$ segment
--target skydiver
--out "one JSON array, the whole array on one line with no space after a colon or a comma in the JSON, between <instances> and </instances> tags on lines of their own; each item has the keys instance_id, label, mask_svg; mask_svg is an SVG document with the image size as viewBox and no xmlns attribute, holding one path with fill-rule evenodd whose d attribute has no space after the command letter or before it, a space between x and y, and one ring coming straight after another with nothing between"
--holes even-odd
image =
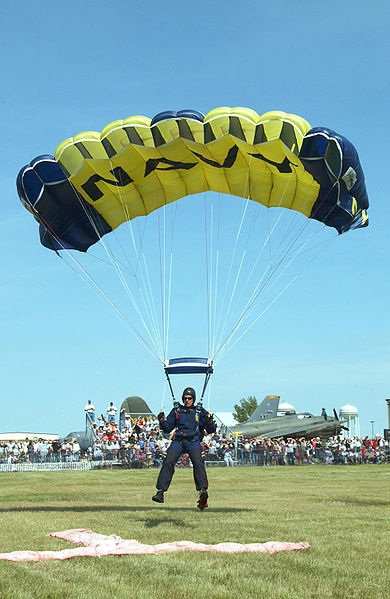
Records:
<instances>
[{"instance_id":1,"label":"skydiver","mask_svg":"<svg viewBox=\"0 0 390 599\"><path fill-rule=\"evenodd\" d=\"M216 431L217 425L210 413L205 410L200 404L195 405L196 395L194 388L186 387L182 394L182 404L177 403L166 417L162 410L158 415L160 429L165 433L169 433L175 430L171 444L168 449L156 483L157 492L151 499L158 503L164 503L164 494L168 489L171 483L177 461L182 453L188 453L192 462L194 482L199 495L197 506L200 510L204 510L208 505L208 482L204 460L204 452L201 442L205 431L210 434Z\"/></svg>"}]
</instances>

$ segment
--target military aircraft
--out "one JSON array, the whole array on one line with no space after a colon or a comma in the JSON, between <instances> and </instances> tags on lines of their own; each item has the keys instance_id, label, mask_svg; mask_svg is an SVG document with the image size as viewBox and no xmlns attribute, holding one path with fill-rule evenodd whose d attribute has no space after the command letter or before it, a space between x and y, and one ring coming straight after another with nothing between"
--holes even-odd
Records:
<instances>
[{"instance_id":1,"label":"military aircraft","mask_svg":"<svg viewBox=\"0 0 390 599\"><path fill-rule=\"evenodd\" d=\"M247 421L230 427L226 427L226 432L244 436L277 438L300 437L312 438L317 436L321 438L339 434L343 430L349 430L344 426L347 421L339 419L335 410L333 410L335 416L328 416L323 408L321 416L315 416L308 412L298 413L293 409L285 409L279 408L280 396L266 396Z\"/></svg>"}]
</instances>

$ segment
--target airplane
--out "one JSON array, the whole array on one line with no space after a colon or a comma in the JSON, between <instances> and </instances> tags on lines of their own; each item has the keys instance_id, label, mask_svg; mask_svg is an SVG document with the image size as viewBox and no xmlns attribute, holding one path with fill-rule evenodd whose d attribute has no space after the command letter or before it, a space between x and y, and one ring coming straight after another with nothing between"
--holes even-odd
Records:
<instances>
[{"instance_id":1,"label":"airplane","mask_svg":"<svg viewBox=\"0 0 390 599\"><path fill-rule=\"evenodd\" d=\"M237 436L242 435L248 437L267 437L272 438L307 437L305 438L319 437L323 438L339 434L343 429L348 430L345 426L347 420L339 420L335 409L334 416L328 416L323 408L321 416L315 416L308 412L298 413L292 409L288 409L284 410L279 408L280 396L272 396L266 396L247 421L233 426L226 427L225 433L231 433Z\"/></svg>"}]
</instances>

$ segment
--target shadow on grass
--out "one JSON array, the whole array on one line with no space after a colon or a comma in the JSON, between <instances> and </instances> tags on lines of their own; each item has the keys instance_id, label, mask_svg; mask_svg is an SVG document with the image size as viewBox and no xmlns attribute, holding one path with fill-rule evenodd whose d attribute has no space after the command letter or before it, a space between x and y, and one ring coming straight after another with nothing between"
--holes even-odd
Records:
<instances>
[{"instance_id":1,"label":"shadow on grass","mask_svg":"<svg viewBox=\"0 0 390 599\"><path fill-rule=\"evenodd\" d=\"M0 513L19 513L30 512L34 513L57 512L78 512L82 513L91 512L91 510L111 512L146 512L144 511L156 512L162 510L170 513L175 512L179 513L186 512L195 512L202 513L197 507L168 507L142 506L101 506L97 505L79 506L72 504L64 506L32 506L30 507L26 506L16 507L18 506L6 507L4 506L0 507ZM203 513L216 513L222 514L235 513L250 512L254 509L229 507L219 508L206 509ZM168 522L165 518L163 522Z\"/></svg>"},{"instance_id":2,"label":"shadow on grass","mask_svg":"<svg viewBox=\"0 0 390 599\"><path fill-rule=\"evenodd\" d=\"M390 498L389 500L382 498L370 498L368 499L360 497L352 498L354 497L340 497L336 499L338 502L361 507L385 507L390 506Z\"/></svg>"},{"instance_id":3,"label":"shadow on grass","mask_svg":"<svg viewBox=\"0 0 390 599\"><path fill-rule=\"evenodd\" d=\"M182 527L187 528L187 524L182 520L178 519L170 518L163 519L162 518L158 519L140 519L139 521L144 523L145 527L150 529L155 528L156 528L161 525L165 525L167 524L172 525L179 528Z\"/></svg>"}]
</instances>

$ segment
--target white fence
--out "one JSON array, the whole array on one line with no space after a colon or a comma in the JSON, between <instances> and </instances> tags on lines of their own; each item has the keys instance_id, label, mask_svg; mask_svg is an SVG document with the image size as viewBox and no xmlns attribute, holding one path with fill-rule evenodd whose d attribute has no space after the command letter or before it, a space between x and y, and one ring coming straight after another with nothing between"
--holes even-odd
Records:
<instances>
[{"instance_id":1,"label":"white fence","mask_svg":"<svg viewBox=\"0 0 390 599\"><path fill-rule=\"evenodd\" d=\"M0 463L0 472L20 472L57 471L80 470L88 470L106 468L110 468L122 466L122 463L117 460L104 460L100 461L90 461L68 462L55 462L33 463L29 462L25 463ZM205 462L206 467L226 467L226 463L222 460L212 460ZM237 466L236 460L232 465Z\"/></svg>"},{"instance_id":2,"label":"white fence","mask_svg":"<svg viewBox=\"0 0 390 599\"><path fill-rule=\"evenodd\" d=\"M64 462L42 463L6 463L0 464L0 472L22 472L45 471L81 470L91 470L92 466L91 462L85 461L80 462Z\"/></svg>"}]
</instances>

